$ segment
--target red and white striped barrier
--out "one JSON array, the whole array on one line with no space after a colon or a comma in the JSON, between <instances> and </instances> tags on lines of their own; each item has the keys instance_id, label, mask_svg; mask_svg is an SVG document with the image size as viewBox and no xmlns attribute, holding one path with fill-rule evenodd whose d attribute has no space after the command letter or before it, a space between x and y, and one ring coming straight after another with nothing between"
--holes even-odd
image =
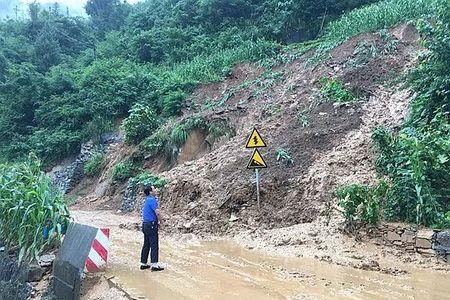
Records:
<instances>
[{"instance_id":1,"label":"red and white striped barrier","mask_svg":"<svg viewBox=\"0 0 450 300\"><path fill-rule=\"evenodd\" d=\"M86 273L87 272L93 273L102 271L106 267L108 256L109 248L109 244L110 228L102 228L98 230L96 236L93 241L91 247L89 254L86 260L85 269Z\"/></svg>"}]
</instances>

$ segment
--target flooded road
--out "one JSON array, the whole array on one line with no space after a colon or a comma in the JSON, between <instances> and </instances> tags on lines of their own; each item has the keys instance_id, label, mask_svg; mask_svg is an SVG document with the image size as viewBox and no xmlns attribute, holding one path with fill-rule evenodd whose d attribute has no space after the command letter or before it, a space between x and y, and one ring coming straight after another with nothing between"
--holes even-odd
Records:
<instances>
[{"instance_id":1,"label":"flooded road","mask_svg":"<svg viewBox=\"0 0 450 300\"><path fill-rule=\"evenodd\" d=\"M355 299L449 299L450 274L427 270L409 269L409 274L398 276L390 275L379 272L359 270L330 264L311 259L270 256L254 250L248 250L232 242L224 240L210 241L199 241L193 235L176 238L161 236L160 259L168 269L162 272L139 271L139 262L142 234L138 232L119 228L111 217L102 219L101 215L84 212L76 214L79 221L88 224L111 227L111 244L109 265L106 276L115 280L132 298L143 299L173 300L182 299Z\"/></svg>"}]
</instances>

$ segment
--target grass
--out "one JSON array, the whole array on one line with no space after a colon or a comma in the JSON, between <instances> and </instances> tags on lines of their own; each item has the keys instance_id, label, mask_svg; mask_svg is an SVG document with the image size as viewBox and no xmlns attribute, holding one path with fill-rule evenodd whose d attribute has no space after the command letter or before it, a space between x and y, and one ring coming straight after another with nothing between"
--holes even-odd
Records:
<instances>
[{"instance_id":1,"label":"grass","mask_svg":"<svg viewBox=\"0 0 450 300\"><path fill-rule=\"evenodd\" d=\"M327 25L322 36L317 41L315 54L308 60L308 64L314 65L328 57L328 52L343 43L350 38L359 34L390 28L402 22L413 21L435 14L437 5L448 0L385 0L357 9L353 10L345 14L339 19Z\"/></svg>"},{"instance_id":2,"label":"grass","mask_svg":"<svg viewBox=\"0 0 450 300\"><path fill-rule=\"evenodd\" d=\"M349 12L336 21L329 24L326 28L323 37L326 42L321 45L321 49L330 49L345 41L351 37L362 33L371 32L382 29L391 27L405 21L414 20L424 16L431 15L434 10L434 3L444 0L384 0L362 8L353 10Z\"/></svg>"},{"instance_id":3,"label":"grass","mask_svg":"<svg viewBox=\"0 0 450 300\"><path fill-rule=\"evenodd\" d=\"M323 77L320 81L321 87L321 92L323 96L330 100L334 102L339 102L343 103L348 102L353 102L359 99L347 88L345 86L339 79Z\"/></svg>"}]
</instances>

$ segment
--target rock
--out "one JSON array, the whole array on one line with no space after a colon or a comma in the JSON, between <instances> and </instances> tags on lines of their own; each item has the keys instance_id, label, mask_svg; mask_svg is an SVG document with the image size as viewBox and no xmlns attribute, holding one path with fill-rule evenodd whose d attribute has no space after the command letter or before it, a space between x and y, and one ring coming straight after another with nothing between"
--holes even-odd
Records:
<instances>
[{"instance_id":1,"label":"rock","mask_svg":"<svg viewBox=\"0 0 450 300\"><path fill-rule=\"evenodd\" d=\"M395 241L401 241L401 236L395 232L393 231L388 231L387 236L387 240L392 242Z\"/></svg>"},{"instance_id":2,"label":"rock","mask_svg":"<svg viewBox=\"0 0 450 300\"><path fill-rule=\"evenodd\" d=\"M84 177L84 165L87 160L89 160L93 153L103 150L101 149L96 149L92 142L87 142L89 143L82 144L81 148L80 153L72 163L65 167L60 169L57 169L53 172L52 177L53 184L61 189L64 194L66 194L72 190Z\"/></svg>"},{"instance_id":3,"label":"rock","mask_svg":"<svg viewBox=\"0 0 450 300\"><path fill-rule=\"evenodd\" d=\"M104 182L96 186L94 193L97 198L100 198L104 196L108 187L110 183L108 182Z\"/></svg>"},{"instance_id":4,"label":"rock","mask_svg":"<svg viewBox=\"0 0 450 300\"><path fill-rule=\"evenodd\" d=\"M433 248L432 247L432 242L430 240L421 238L416 238L416 248L429 249Z\"/></svg>"},{"instance_id":5,"label":"rock","mask_svg":"<svg viewBox=\"0 0 450 300\"><path fill-rule=\"evenodd\" d=\"M54 260L56 259L56 256L52 254L46 254L48 255L43 255L39 257L39 261L38 262L41 267L48 267L52 265Z\"/></svg>"},{"instance_id":6,"label":"rock","mask_svg":"<svg viewBox=\"0 0 450 300\"><path fill-rule=\"evenodd\" d=\"M33 282L40 281L42 278L45 272L45 271L41 266L37 265L31 265L28 267L27 274L27 281L29 282Z\"/></svg>"},{"instance_id":7,"label":"rock","mask_svg":"<svg viewBox=\"0 0 450 300\"><path fill-rule=\"evenodd\" d=\"M417 251L417 252L422 254L426 256L436 256L436 252L434 250L430 249L422 249L418 248Z\"/></svg>"},{"instance_id":8,"label":"rock","mask_svg":"<svg viewBox=\"0 0 450 300\"><path fill-rule=\"evenodd\" d=\"M432 241L434 237L435 233L433 230L429 229L423 229L418 231L416 237L419 238L426 239Z\"/></svg>"},{"instance_id":9,"label":"rock","mask_svg":"<svg viewBox=\"0 0 450 300\"><path fill-rule=\"evenodd\" d=\"M412 231L408 230L404 230L406 231L402 234L401 239L403 242L410 243L414 243L415 238L416 234Z\"/></svg>"},{"instance_id":10,"label":"rock","mask_svg":"<svg viewBox=\"0 0 450 300\"><path fill-rule=\"evenodd\" d=\"M230 222L234 222L238 220L239 220L239 218L232 214L231 215L229 221Z\"/></svg>"},{"instance_id":11,"label":"rock","mask_svg":"<svg viewBox=\"0 0 450 300\"><path fill-rule=\"evenodd\" d=\"M122 211L127 212L131 212L135 209L136 201L136 187L132 184L132 180L130 178L127 185L127 186L125 190L124 196L122 200Z\"/></svg>"},{"instance_id":12,"label":"rock","mask_svg":"<svg viewBox=\"0 0 450 300\"><path fill-rule=\"evenodd\" d=\"M450 231L443 231L436 234L436 243L433 248L441 254L443 255L448 254L450 254Z\"/></svg>"},{"instance_id":13,"label":"rock","mask_svg":"<svg viewBox=\"0 0 450 300\"><path fill-rule=\"evenodd\" d=\"M376 271L380 270L380 267L378 262L374 260L368 259L370 260L363 261L360 266L361 269L366 270L372 270Z\"/></svg>"}]
</instances>

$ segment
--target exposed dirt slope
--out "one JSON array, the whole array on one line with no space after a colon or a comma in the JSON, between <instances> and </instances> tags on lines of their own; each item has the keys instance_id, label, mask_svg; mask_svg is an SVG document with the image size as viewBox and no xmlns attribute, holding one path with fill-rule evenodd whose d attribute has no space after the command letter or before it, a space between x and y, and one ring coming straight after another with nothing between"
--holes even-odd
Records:
<instances>
[{"instance_id":1,"label":"exposed dirt slope","mask_svg":"<svg viewBox=\"0 0 450 300\"><path fill-rule=\"evenodd\" d=\"M325 206L336 186L352 182L371 183L376 177L370 136L373 128L380 125L391 127L398 126L406 115L410 93L393 82L413 65L419 48L417 36L412 27L404 25L390 31L390 38L381 38L379 34L366 34L355 37L333 51L328 60L313 67L307 67L308 54L291 64L279 67L260 81L261 71L246 65L236 68L230 78L221 84L204 86L197 91L191 100L195 111L188 114L199 113L212 120L218 118L227 119L236 129L237 133L234 138L216 143L211 152L196 160L184 163L162 174L169 182L162 196L161 202L173 226L185 231L225 233L236 228L274 228L312 221L325 212ZM254 172L244 169L252 152L244 148L246 140L253 126L257 126L269 145L262 153L270 167L262 171L262 210L257 210L254 179ZM323 77L339 78L360 97L361 101L349 104L331 103L321 97L319 80ZM294 161L289 165L276 160L277 149L286 149ZM207 104L223 101L223 96L231 93L226 102L214 109L200 109ZM239 219L230 223L230 215ZM236 85L245 86L237 90Z\"/></svg>"},{"instance_id":2,"label":"exposed dirt slope","mask_svg":"<svg viewBox=\"0 0 450 300\"><path fill-rule=\"evenodd\" d=\"M194 141L204 141L204 135L192 136L176 167L161 173L168 166L158 157L148 158L145 165L148 170L166 178L168 182L160 200L172 231L223 234L238 230L270 229L311 222L326 214L335 187L351 182L372 183L376 177L374 166L374 155L370 137L372 129L379 125L397 127L406 115L410 94L397 83L403 74L414 65L419 47L417 34L412 26L402 25L383 34L377 33L356 36L331 52L329 58L315 65L310 63L311 52L288 64L280 66L269 72L260 67L247 64L237 66L225 81L200 87L189 100L182 118L200 114L209 120L225 120L236 130L234 138L217 140L209 150ZM87 198L97 208L120 208L121 186L112 185L109 179L113 165L131 153L132 149L124 145L118 145L110 153L108 172L95 185ZM244 148L246 140L254 125L258 128L269 146L261 151L270 168L262 170L261 211L257 207L253 172L245 169L252 152ZM338 78L359 97L360 101L352 103L334 103L321 95L319 82L322 77ZM292 164L277 160L277 149L285 149L292 159ZM82 201L84 207L87 201Z\"/></svg>"}]
</instances>

